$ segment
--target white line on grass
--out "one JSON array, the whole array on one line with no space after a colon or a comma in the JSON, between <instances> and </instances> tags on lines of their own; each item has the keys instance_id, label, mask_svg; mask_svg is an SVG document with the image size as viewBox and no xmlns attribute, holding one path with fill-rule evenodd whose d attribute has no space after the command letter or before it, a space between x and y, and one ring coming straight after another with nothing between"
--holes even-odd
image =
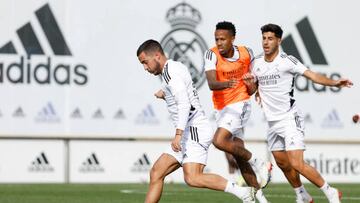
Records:
<instances>
[{"instance_id":1,"label":"white line on grass","mask_svg":"<svg viewBox=\"0 0 360 203\"><path fill-rule=\"evenodd\" d=\"M123 189L125 190L120 190L121 193L130 194L145 194L148 192L144 191L133 190ZM164 192L163 190L162 195L174 195L177 193L173 192Z\"/></svg>"},{"instance_id":2,"label":"white line on grass","mask_svg":"<svg viewBox=\"0 0 360 203\"><path fill-rule=\"evenodd\" d=\"M281 195L271 194L267 194L266 197L270 197L285 198L291 198L291 199L295 197L294 195ZM342 200L345 200L356 201L360 200L360 197L344 197L343 195ZM325 196L312 196L313 198L320 199L326 199Z\"/></svg>"},{"instance_id":3,"label":"white line on grass","mask_svg":"<svg viewBox=\"0 0 360 203\"><path fill-rule=\"evenodd\" d=\"M284 195L270 194L266 194L266 197L270 197L281 198L291 199L295 198L295 195ZM133 190L129 190L125 189L124 190L120 190L121 193L130 194L146 194L146 191ZM359 201L360 199L360 197L344 197L343 195L342 200L357 201ZM164 192L161 194L166 195L174 195L178 193L173 192ZM326 199L325 196L312 196L313 198L320 199Z\"/></svg>"}]
</instances>

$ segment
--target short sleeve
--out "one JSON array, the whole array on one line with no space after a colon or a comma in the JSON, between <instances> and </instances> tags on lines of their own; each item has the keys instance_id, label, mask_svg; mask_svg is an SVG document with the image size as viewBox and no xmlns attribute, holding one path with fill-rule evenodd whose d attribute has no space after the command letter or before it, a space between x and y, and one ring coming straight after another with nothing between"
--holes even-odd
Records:
<instances>
[{"instance_id":1,"label":"short sleeve","mask_svg":"<svg viewBox=\"0 0 360 203\"><path fill-rule=\"evenodd\" d=\"M214 70L216 70L216 65L217 61L216 54L211 50L207 50L204 55L204 60L205 62L204 67L205 71Z\"/></svg>"},{"instance_id":2,"label":"short sleeve","mask_svg":"<svg viewBox=\"0 0 360 203\"><path fill-rule=\"evenodd\" d=\"M254 58L254 54L253 50L249 47L246 47L246 49L247 49L250 56L250 61L253 62Z\"/></svg>"},{"instance_id":3,"label":"short sleeve","mask_svg":"<svg viewBox=\"0 0 360 203\"><path fill-rule=\"evenodd\" d=\"M294 74L299 74L301 75L307 70L309 69L299 61L296 57L289 55L290 56L287 56L288 61L289 59L289 63L290 63L292 68L289 70Z\"/></svg>"}]
</instances>

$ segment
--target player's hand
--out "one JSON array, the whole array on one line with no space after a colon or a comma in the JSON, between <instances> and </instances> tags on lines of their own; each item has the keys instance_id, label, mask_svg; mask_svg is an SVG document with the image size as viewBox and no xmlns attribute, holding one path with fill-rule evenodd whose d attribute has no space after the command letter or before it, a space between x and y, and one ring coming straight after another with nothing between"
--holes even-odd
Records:
<instances>
[{"instance_id":1,"label":"player's hand","mask_svg":"<svg viewBox=\"0 0 360 203\"><path fill-rule=\"evenodd\" d=\"M258 90L255 94L255 100L262 108L261 99L261 98L259 93Z\"/></svg>"},{"instance_id":2,"label":"player's hand","mask_svg":"<svg viewBox=\"0 0 360 203\"><path fill-rule=\"evenodd\" d=\"M250 86L255 84L255 77L250 73L245 73L242 78L243 82L244 80L245 85Z\"/></svg>"},{"instance_id":3,"label":"player's hand","mask_svg":"<svg viewBox=\"0 0 360 203\"><path fill-rule=\"evenodd\" d=\"M153 95L157 98L160 99L165 99L165 94L163 90L160 90L158 91Z\"/></svg>"},{"instance_id":4,"label":"player's hand","mask_svg":"<svg viewBox=\"0 0 360 203\"><path fill-rule=\"evenodd\" d=\"M233 88L237 86L239 82L238 80L232 79L230 80L225 82L226 84L226 88Z\"/></svg>"},{"instance_id":5,"label":"player's hand","mask_svg":"<svg viewBox=\"0 0 360 203\"><path fill-rule=\"evenodd\" d=\"M177 152L181 151L181 143L180 145L181 140L181 136L180 134L176 134L171 143L171 148L172 146L173 151Z\"/></svg>"},{"instance_id":6,"label":"player's hand","mask_svg":"<svg viewBox=\"0 0 360 203\"><path fill-rule=\"evenodd\" d=\"M352 81L351 81L347 79L339 79L338 81L337 79L335 86L338 87L351 87L353 85Z\"/></svg>"},{"instance_id":7,"label":"player's hand","mask_svg":"<svg viewBox=\"0 0 360 203\"><path fill-rule=\"evenodd\" d=\"M355 123L359 122L360 118L360 114L355 114L352 118L353 122Z\"/></svg>"}]
</instances>

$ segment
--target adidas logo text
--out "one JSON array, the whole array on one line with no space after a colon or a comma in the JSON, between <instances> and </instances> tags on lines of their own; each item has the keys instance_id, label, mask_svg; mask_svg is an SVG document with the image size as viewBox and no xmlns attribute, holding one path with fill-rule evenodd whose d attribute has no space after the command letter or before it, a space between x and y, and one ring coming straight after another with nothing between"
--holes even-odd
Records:
<instances>
[{"instance_id":1,"label":"adidas logo text","mask_svg":"<svg viewBox=\"0 0 360 203\"><path fill-rule=\"evenodd\" d=\"M25 84L35 83L43 85L54 83L61 85L68 85L72 84L81 85L85 85L88 80L86 73L88 68L82 64L65 64L60 62L56 62L56 58L47 56L45 61L43 57L30 57L33 55L44 56L45 53L30 22L17 29L17 34L24 49L27 57L21 55L18 61L12 61L6 60L6 56L1 58L7 61L0 61L0 83ZM58 24L50 8L49 4L46 4L35 12L38 21L55 56L72 56L72 55ZM18 54L17 50L11 41L0 47L0 54L5 54L9 55Z\"/></svg>"},{"instance_id":2,"label":"adidas logo text","mask_svg":"<svg viewBox=\"0 0 360 203\"><path fill-rule=\"evenodd\" d=\"M19 62L13 62L8 64L0 63L0 83L5 83L6 81L10 83L17 84L29 84L35 82L38 84L50 84L54 82L61 85L68 85L74 83L78 85L83 85L87 83L87 74L86 76L87 66L79 64L72 67L72 65L59 63L61 64L52 65L51 58L47 57L47 62L39 62L33 65L30 55L26 60L22 55Z\"/></svg>"}]
</instances>

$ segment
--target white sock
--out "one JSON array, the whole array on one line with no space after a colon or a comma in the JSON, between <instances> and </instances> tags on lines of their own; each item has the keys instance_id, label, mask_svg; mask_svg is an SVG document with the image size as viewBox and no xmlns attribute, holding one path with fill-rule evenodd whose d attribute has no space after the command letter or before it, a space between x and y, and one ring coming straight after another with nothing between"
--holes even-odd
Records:
<instances>
[{"instance_id":1,"label":"white sock","mask_svg":"<svg viewBox=\"0 0 360 203\"><path fill-rule=\"evenodd\" d=\"M259 189L258 191L257 189L256 198L259 202L260 203L267 203L268 202L263 193L261 189Z\"/></svg>"},{"instance_id":2,"label":"white sock","mask_svg":"<svg viewBox=\"0 0 360 203\"><path fill-rule=\"evenodd\" d=\"M297 196L301 196L304 191L306 191L303 185L299 186L301 187L294 188L295 192Z\"/></svg>"},{"instance_id":3,"label":"white sock","mask_svg":"<svg viewBox=\"0 0 360 203\"><path fill-rule=\"evenodd\" d=\"M311 197L309 193L307 192L304 186L304 185L299 186L301 187L294 188L295 192L296 192L296 196L301 197L304 199L311 199Z\"/></svg>"},{"instance_id":4,"label":"white sock","mask_svg":"<svg viewBox=\"0 0 360 203\"><path fill-rule=\"evenodd\" d=\"M332 197L332 196L334 192L334 188L332 188L326 181L323 186L320 188L328 198Z\"/></svg>"},{"instance_id":5,"label":"white sock","mask_svg":"<svg viewBox=\"0 0 360 203\"><path fill-rule=\"evenodd\" d=\"M230 193L236 196L241 199L245 197L249 191L248 188L249 187L240 187L236 184L230 181L228 181L225 189L224 192Z\"/></svg>"},{"instance_id":6,"label":"white sock","mask_svg":"<svg viewBox=\"0 0 360 203\"><path fill-rule=\"evenodd\" d=\"M236 183L239 176L237 173L229 173L229 177L230 181L234 182L235 183Z\"/></svg>"}]
</instances>

